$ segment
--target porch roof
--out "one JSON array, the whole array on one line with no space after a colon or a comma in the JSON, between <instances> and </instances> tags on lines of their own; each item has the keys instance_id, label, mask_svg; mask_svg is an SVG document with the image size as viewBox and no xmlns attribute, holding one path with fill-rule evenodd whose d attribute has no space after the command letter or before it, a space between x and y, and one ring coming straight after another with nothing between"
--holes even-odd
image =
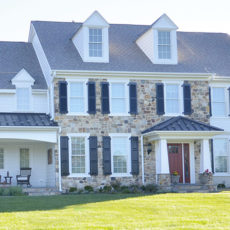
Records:
<instances>
[{"instance_id":1,"label":"porch roof","mask_svg":"<svg viewBox=\"0 0 230 230\"><path fill-rule=\"evenodd\" d=\"M27 126L32 127L30 126L37 127L54 127L58 126L57 122L51 120L50 116L44 113L0 113L0 127L5 126L11 126L16 127L14 126L21 127L19 126L25 127Z\"/></svg>"},{"instance_id":2,"label":"porch roof","mask_svg":"<svg viewBox=\"0 0 230 230\"><path fill-rule=\"evenodd\" d=\"M224 130L217 127L212 126L208 124L201 122L185 117L181 116L176 116L178 117L173 117L168 119L153 126L152 127L145 130L141 133L144 134L149 133L155 131L190 131L194 132L199 131L197 132L206 131L224 131Z\"/></svg>"}]
</instances>

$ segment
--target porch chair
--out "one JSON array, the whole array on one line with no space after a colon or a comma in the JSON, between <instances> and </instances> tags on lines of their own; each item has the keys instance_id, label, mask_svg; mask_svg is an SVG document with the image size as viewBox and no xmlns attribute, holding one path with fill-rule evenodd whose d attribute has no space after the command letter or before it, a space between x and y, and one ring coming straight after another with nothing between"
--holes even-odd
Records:
<instances>
[{"instance_id":1,"label":"porch chair","mask_svg":"<svg viewBox=\"0 0 230 230\"><path fill-rule=\"evenodd\" d=\"M16 176L17 184L18 185L27 184L27 187L31 186L30 183L31 172L31 168L21 168L20 171L20 175L18 175Z\"/></svg>"}]
</instances>

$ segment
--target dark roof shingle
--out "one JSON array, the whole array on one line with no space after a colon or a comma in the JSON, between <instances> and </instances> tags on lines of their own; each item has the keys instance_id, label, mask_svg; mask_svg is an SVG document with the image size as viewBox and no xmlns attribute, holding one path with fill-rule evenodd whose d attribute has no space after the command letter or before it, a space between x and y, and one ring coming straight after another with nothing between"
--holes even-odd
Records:
<instances>
[{"instance_id":1,"label":"dark roof shingle","mask_svg":"<svg viewBox=\"0 0 230 230\"><path fill-rule=\"evenodd\" d=\"M97 63L83 62L71 39L72 37L82 24L83 23L63 22L52 22L32 21L50 65L51 69L62 70L78 70L101 71L120 71L143 72L162 72L185 73L216 73L217 75L230 76L230 38L229 34L219 33L179 32L177 32L178 48L178 65L167 65L153 64L137 45L135 42L140 35L150 27L145 25L110 24L109 33L109 47L110 51L109 56L109 63Z\"/></svg>"},{"instance_id":2,"label":"dark roof shingle","mask_svg":"<svg viewBox=\"0 0 230 230\"><path fill-rule=\"evenodd\" d=\"M58 126L57 122L51 120L50 116L44 113L0 113L0 127L3 126L47 126L45 127L52 126Z\"/></svg>"},{"instance_id":3,"label":"dark roof shingle","mask_svg":"<svg viewBox=\"0 0 230 230\"><path fill-rule=\"evenodd\" d=\"M154 131L200 131L223 131L223 129L218 128L205 123L193 120L186 117L180 116L176 117L169 118L168 120L159 123L143 131L142 134L148 133Z\"/></svg>"}]
</instances>

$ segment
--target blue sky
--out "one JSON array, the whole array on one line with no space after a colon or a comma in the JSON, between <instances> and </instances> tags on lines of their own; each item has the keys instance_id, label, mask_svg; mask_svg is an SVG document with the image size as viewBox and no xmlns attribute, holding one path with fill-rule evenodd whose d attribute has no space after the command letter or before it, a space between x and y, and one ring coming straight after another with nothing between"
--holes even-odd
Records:
<instances>
[{"instance_id":1,"label":"blue sky","mask_svg":"<svg viewBox=\"0 0 230 230\"><path fill-rule=\"evenodd\" d=\"M1 31L0 36L0 40L5 41L27 41L29 29L30 21L35 20L64 21L73 21L80 22L85 20L94 10L98 10L109 23L145 24L149 25L153 22L161 15L165 13L175 22L181 31L194 31L217 32L221 32L230 33L230 0L0 0L0 25Z\"/></svg>"}]
</instances>

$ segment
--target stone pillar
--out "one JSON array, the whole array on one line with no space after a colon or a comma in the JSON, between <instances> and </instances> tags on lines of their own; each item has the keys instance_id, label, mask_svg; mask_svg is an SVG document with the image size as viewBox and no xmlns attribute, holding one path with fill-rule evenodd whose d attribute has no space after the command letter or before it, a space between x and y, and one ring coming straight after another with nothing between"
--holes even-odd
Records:
<instances>
[{"instance_id":1,"label":"stone pillar","mask_svg":"<svg viewBox=\"0 0 230 230\"><path fill-rule=\"evenodd\" d=\"M156 145L156 164L157 182L158 184L164 186L169 186L171 183L169 168L168 152L167 147L167 143L166 139L162 139L158 141Z\"/></svg>"},{"instance_id":2,"label":"stone pillar","mask_svg":"<svg viewBox=\"0 0 230 230\"><path fill-rule=\"evenodd\" d=\"M200 164L200 173L202 173L206 170L208 169L211 173L212 170L211 165L211 154L209 144L209 140L207 139L203 139L201 143Z\"/></svg>"}]
</instances>

